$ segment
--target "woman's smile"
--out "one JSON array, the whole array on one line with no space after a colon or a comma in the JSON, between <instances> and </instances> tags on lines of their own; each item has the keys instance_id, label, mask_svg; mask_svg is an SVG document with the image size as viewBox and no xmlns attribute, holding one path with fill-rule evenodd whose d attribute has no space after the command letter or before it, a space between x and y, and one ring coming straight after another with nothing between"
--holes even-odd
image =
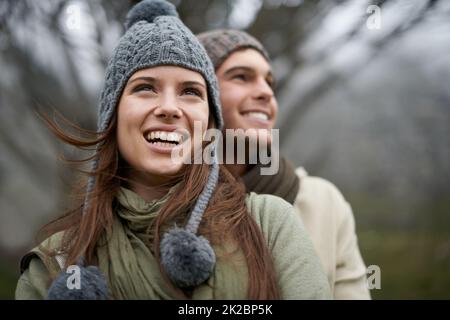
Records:
<instances>
[{"instance_id":1,"label":"woman's smile","mask_svg":"<svg viewBox=\"0 0 450 320\"><path fill-rule=\"evenodd\" d=\"M161 125L157 126L154 126L146 130L145 131L143 136L150 149L154 152L164 154L171 154L174 149L178 147L181 148L183 143L186 139L183 133L186 129L182 130L182 129L175 126L167 125Z\"/></svg>"},{"instance_id":2,"label":"woman's smile","mask_svg":"<svg viewBox=\"0 0 450 320\"><path fill-rule=\"evenodd\" d=\"M134 170L137 174L133 178L137 180L150 180L154 177L168 177L179 173L185 162L181 159L172 157L173 153L180 154L178 149L189 150L193 147L189 138L192 134L195 122L200 122L205 131L208 125L209 109L206 82L200 73L176 66L158 66L138 71L130 78L125 88L118 107L118 128L117 133L119 149L123 158ZM182 154L188 156L188 151Z\"/></svg>"}]
</instances>

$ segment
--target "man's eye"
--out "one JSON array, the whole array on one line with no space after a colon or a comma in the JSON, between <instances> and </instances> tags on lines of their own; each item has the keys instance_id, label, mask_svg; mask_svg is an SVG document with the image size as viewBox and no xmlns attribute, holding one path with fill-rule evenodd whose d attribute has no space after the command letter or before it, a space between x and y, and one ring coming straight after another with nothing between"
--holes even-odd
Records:
<instances>
[{"instance_id":1,"label":"man's eye","mask_svg":"<svg viewBox=\"0 0 450 320\"><path fill-rule=\"evenodd\" d=\"M243 74L237 74L235 75L231 78L241 80L243 81L247 80L247 76Z\"/></svg>"},{"instance_id":2,"label":"man's eye","mask_svg":"<svg viewBox=\"0 0 450 320\"><path fill-rule=\"evenodd\" d=\"M133 91L133 92L148 91L155 91L153 86L148 84L143 84L136 86Z\"/></svg>"}]
</instances>

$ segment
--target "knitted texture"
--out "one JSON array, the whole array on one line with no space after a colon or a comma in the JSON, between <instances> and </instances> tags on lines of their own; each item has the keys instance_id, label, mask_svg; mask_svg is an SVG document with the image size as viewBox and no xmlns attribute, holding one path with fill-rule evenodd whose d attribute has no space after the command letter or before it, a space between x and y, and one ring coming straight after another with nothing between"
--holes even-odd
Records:
<instances>
[{"instance_id":1,"label":"knitted texture","mask_svg":"<svg viewBox=\"0 0 450 320\"><path fill-rule=\"evenodd\" d=\"M205 50L196 37L180 20L174 6L166 1L158 0L144 0L132 8L128 13L125 25L127 30L120 40L108 64L106 71L104 88L101 93L98 114L97 131L102 132L107 129L116 110L124 88L132 75L142 69L165 65L183 67L199 73L204 77L207 86L210 110L219 131L223 127L218 88L214 67ZM218 178L218 167L217 160L215 156L208 181L198 199L188 223L187 229L174 228L164 235L161 247L162 264L173 283L182 286L196 286L208 278L215 265L215 255L207 239L196 235L203 214L216 187ZM66 285L67 275L64 271L51 285L48 298L53 299L60 297L64 299L100 299L106 297L107 285L98 268L92 266L86 267L81 268L82 281L82 290L69 292ZM88 180L84 209L85 214L89 206L90 196L95 186L96 178L93 174ZM92 163L92 173L98 168L98 157Z\"/></svg>"},{"instance_id":2,"label":"knitted texture","mask_svg":"<svg viewBox=\"0 0 450 320\"><path fill-rule=\"evenodd\" d=\"M105 85L101 97L98 119L98 128L101 132L107 128L114 113L123 90L128 80L136 71L146 68L163 65L173 65L182 67L198 72L203 75L208 88L210 107L218 129L222 129L223 123L217 81L214 68L206 51L189 29L181 22L173 5L165 1L155 1L145 0L133 7L127 16L127 25L129 29L121 39L107 67ZM196 233L202 215L217 184L218 165L212 167L211 173L206 185L195 206L189 225L189 231ZM166 13L171 15L156 16L155 12L160 13ZM217 164L217 157L213 159ZM88 185L92 189L92 182ZM98 163L94 162L95 168Z\"/></svg>"},{"instance_id":3,"label":"knitted texture","mask_svg":"<svg viewBox=\"0 0 450 320\"><path fill-rule=\"evenodd\" d=\"M203 76L207 85L211 113L214 118L218 129L222 129L223 125L218 88L214 67L205 50L193 33L181 22L173 5L164 1L154 1L146 0L133 7L127 16L127 24L129 28L121 39L107 67L105 85L101 98L98 119L98 128L100 132L107 128L115 111L122 92L128 80L136 71L146 68L164 65L178 66L198 72ZM211 271L215 263L215 255L207 254L208 267L202 266L206 260L201 258L206 255L196 255L197 252L211 252L212 249L206 239L199 237L198 241L190 240L192 246L191 255L185 251L172 249L179 246L184 234L179 236L180 229L174 229L165 240L161 248L162 263L173 282L178 285L198 285L210 276L205 274L205 270ZM194 239L203 214L216 187L218 178L218 169L217 158L215 157L207 183L197 201L186 228ZM92 176L87 186L92 188L94 181ZM155 12L168 15L156 16ZM173 253L182 254L174 257ZM98 164L94 163L94 170ZM197 274L203 275L198 278ZM166 261L167 256L171 258Z\"/></svg>"},{"instance_id":4,"label":"knitted texture","mask_svg":"<svg viewBox=\"0 0 450 320\"><path fill-rule=\"evenodd\" d=\"M106 129L116 108L123 90L129 78L138 70L161 65L170 65L183 67L200 73L204 78L207 85L211 112L215 119L217 128L221 129L223 125L218 88L214 67L211 62L206 51L189 29L181 22L177 16L158 16L151 22L144 20L136 20L132 13L143 19L141 13L131 10L127 20L135 22L121 38L114 54L107 65L105 85L101 95L98 117L98 128L101 132ZM146 3L162 2L170 6L174 6L164 1L144 1L136 6Z\"/></svg>"},{"instance_id":5,"label":"knitted texture","mask_svg":"<svg viewBox=\"0 0 450 320\"><path fill-rule=\"evenodd\" d=\"M219 167L217 161L216 155L214 155L214 159L208 179L204 189L200 195L192 212L188 222L185 229L193 233L196 233L202 217L204 211L205 211L208 204L209 200L214 192L215 188L217 184L219 173Z\"/></svg>"},{"instance_id":6,"label":"knitted texture","mask_svg":"<svg viewBox=\"0 0 450 320\"><path fill-rule=\"evenodd\" d=\"M251 48L256 50L259 52L269 61L269 55L261 43L255 38L246 32L238 30L226 29L219 29L198 34L197 37L205 48L216 69L218 69L225 60L234 52L247 48Z\"/></svg>"},{"instance_id":7,"label":"knitted texture","mask_svg":"<svg viewBox=\"0 0 450 320\"><path fill-rule=\"evenodd\" d=\"M214 152L212 166L207 183L199 197L192 212L185 229L175 227L164 235L161 241L160 247L161 257L161 263L170 278L174 284L181 288L195 287L208 279L215 266L216 260L215 254L207 239L201 236L195 236L204 212L213 193L217 184L219 172L217 157Z\"/></svg>"}]
</instances>

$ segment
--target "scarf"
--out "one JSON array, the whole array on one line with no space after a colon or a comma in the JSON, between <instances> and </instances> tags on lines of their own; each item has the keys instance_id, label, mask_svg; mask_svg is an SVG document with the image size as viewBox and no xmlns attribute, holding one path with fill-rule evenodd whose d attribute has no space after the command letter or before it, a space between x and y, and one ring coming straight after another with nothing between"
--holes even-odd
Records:
<instances>
[{"instance_id":1,"label":"scarf","mask_svg":"<svg viewBox=\"0 0 450 320\"><path fill-rule=\"evenodd\" d=\"M105 275L114 299L184 299L182 292L170 286L162 276L159 265L150 249L153 241L153 234L148 234L147 230L154 222L162 206L169 198L176 187L172 187L166 195L160 199L148 202L131 190L121 187L117 196L118 206L115 213L112 227L104 236L97 248L97 256L100 269ZM244 258L241 251L223 260L221 256L230 249L226 246L222 247L213 246L218 258L214 272L206 282L195 288L192 294L192 299L245 299L248 276Z\"/></svg>"},{"instance_id":2,"label":"scarf","mask_svg":"<svg viewBox=\"0 0 450 320\"><path fill-rule=\"evenodd\" d=\"M278 172L274 175L262 175L260 170L262 166L260 163L255 165L241 177L246 187L247 193L254 192L258 194L271 194L282 198L288 202L293 204L297 196L300 185L298 176L297 176L293 167L289 161L281 157Z\"/></svg>"}]
</instances>

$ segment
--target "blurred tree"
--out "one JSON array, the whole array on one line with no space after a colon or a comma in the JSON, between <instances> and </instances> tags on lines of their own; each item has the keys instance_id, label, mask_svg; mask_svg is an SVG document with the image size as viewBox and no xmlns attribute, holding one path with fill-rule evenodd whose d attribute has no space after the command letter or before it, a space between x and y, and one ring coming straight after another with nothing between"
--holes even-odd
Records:
<instances>
[{"instance_id":1,"label":"blurred tree","mask_svg":"<svg viewBox=\"0 0 450 320\"><path fill-rule=\"evenodd\" d=\"M450 113L449 109L450 95L446 86L450 78L450 40L450 2L442 0L204 0L172 0L184 22L196 33L217 28L238 28L247 30L261 40L270 53L277 82L276 90L280 108L278 125L281 129L282 151L298 165L304 165L311 173L326 177L338 184L353 204L358 224L363 229L399 228L405 230L450 230L448 218L450 203L447 184L450 178ZM55 110L85 128L94 129L96 122L96 106L102 85L105 66L113 49L124 30L123 21L129 8L139 1L73 0L21 1L5 0L0 2L0 144L3 151L0 155L0 221L0 257L18 255L29 246L38 227L59 213L66 197L66 182L73 179L72 172L58 165L56 157L62 150L70 157L78 157L80 153L62 148L38 119L35 110L50 114ZM381 11L381 29L370 30L366 24L372 13L366 11L370 5L377 5ZM388 257L383 253L369 254L370 259ZM412 238L392 236L402 243ZM440 261L450 261L449 255L441 254ZM367 241L367 249L377 247L373 242Z\"/></svg>"}]
</instances>

